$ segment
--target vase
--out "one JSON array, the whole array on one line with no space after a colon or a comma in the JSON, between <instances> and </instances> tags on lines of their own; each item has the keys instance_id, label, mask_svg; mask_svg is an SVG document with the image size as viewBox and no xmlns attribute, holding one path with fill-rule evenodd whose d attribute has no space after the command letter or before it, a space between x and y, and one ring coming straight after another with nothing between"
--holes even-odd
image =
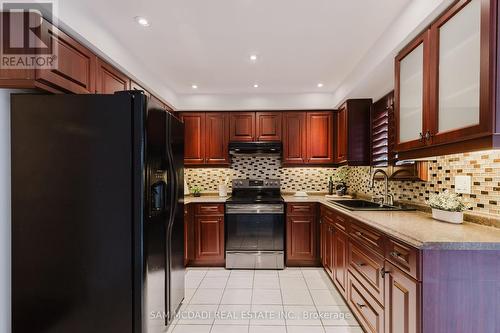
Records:
<instances>
[{"instance_id":1,"label":"vase","mask_svg":"<svg viewBox=\"0 0 500 333\"><path fill-rule=\"evenodd\" d=\"M460 224L463 223L463 212L456 212L446 211L438 209L432 208L432 217L437 220L456 224Z\"/></svg>"}]
</instances>

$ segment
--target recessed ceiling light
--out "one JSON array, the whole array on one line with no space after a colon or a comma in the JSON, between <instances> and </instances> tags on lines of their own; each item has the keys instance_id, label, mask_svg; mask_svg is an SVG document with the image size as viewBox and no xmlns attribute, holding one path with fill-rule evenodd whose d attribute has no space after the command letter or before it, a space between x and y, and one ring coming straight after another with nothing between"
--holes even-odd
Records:
<instances>
[{"instance_id":1,"label":"recessed ceiling light","mask_svg":"<svg viewBox=\"0 0 500 333\"><path fill-rule=\"evenodd\" d=\"M257 55L253 54L251 55L250 56L250 60L252 61L256 61L257 59Z\"/></svg>"},{"instance_id":2,"label":"recessed ceiling light","mask_svg":"<svg viewBox=\"0 0 500 333\"><path fill-rule=\"evenodd\" d=\"M325 85L322 83L318 83L317 86L319 88L321 88Z\"/></svg>"},{"instance_id":3,"label":"recessed ceiling light","mask_svg":"<svg viewBox=\"0 0 500 333\"><path fill-rule=\"evenodd\" d=\"M197 89L198 87L198 86L194 84L190 87L192 87L192 89Z\"/></svg>"},{"instance_id":4,"label":"recessed ceiling light","mask_svg":"<svg viewBox=\"0 0 500 333\"><path fill-rule=\"evenodd\" d=\"M149 27L150 25L149 21L145 18L140 16L136 16L135 19L135 21L139 24L144 27Z\"/></svg>"},{"instance_id":5,"label":"recessed ceiling light","mask_svg":"<svg viewBox=\"0 0 500 333\"><path fill-rule=\"evenodd\" d=\"M260 86L258 84L254 84L253 86L254 88L258 88Z\"/></svg>"}]
</instances>

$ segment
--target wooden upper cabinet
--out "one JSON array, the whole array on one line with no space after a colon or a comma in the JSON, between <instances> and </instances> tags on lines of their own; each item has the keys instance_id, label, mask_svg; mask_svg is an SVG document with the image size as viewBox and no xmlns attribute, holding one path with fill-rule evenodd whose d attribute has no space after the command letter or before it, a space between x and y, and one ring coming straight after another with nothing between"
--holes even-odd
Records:
<instances>
[{"instance_id":1,"label":"wooden upper cabinet","mask_svg":"<svg viewBox=\"0 0 500 333\"><path fill-rule=\"evenodd\" d=\"M304 164L307 162L306 151L306 112L283 112L283 164Z\"/></svg>"},{"instance_id":2,"label":"wooden upper cabinet","mask_svg":"<svg viewBox=\"0 0 500 333\"><path fill-rule=\"evenodd\" d=\"M256 141L281 141L282 125L282 112L256 112Z\"/></svg>"},{"instance_id":3,"label":"wooden upper cabinet","mask_svg":"<svg viewBox=\"0 0 500 333\"><path fill-rule=\"evenodd\" d=\"M372 99L348 99L335 113L335 133L336 141L334 159L335 164L345 164L353 166L366 166L370 165L370 120L372 105Z\"/></svg>"},{"instance_id":4,"label":"wooden upper cabinet","mask_svg":"<svg viewBox=\"0 0 500 333\"><path fill-rule=\"evenodd\" d=\"M255 112L230 112L230 141L255 141Z\"/></svg>"},{"instance_id":5,"label":"wooden upper cabinet","mask_svg":"<svg viewBox=\"0 0 500 333\"><path fill-rule=\"evenodd\" d=\"M439 144L491 132L491 97L490 62L489 32L489 15L481 17L481 3L489 2L478 0L462 0L457 3L432 25L430 29L431 50L430 85L430 115L428 127L430 135L428 140L430 144Z\"/></svg>"},{"instance_id":6,"label":"wooden upper cabinet","mask_svg":"<svg viewBox=\"0 0 500 333\"><path fill-rule=\"evenodd\" d=\"M80 44L60 30L51 24L44 20L42 25L44 33L48 35L46 38L50 47L57 56L57 69L36 69L35 76L37 81L59 90L79 94L94 93L95 87L96 61L96 57L91 51Z\"/></svg>"},{"instance_id":7,"label":"wooden upper cabinet","mask_svg":"<svg viewBox=\"0 0 500 333\"><path fill-rule=\"evenodd\" d=\"M228 144L229 134L229 116L228 112L206 112L205 137L205 151L206 155L205 160L205 164L229 164Z\"/></svg>"},{"instance_id":8,"label":"wooden upper cabinet","mask_svg":"<svg viewBox=\"0 0 500 333\"><path fill-rule=\"evenodd\" d=\"M307 155L306 157L309 164L332 164L334 161L334 152L333 145L334 147L333 128L333 111L322 111L320 112L307 112L307 117L306 121L307 125L306 134L307 132L306 147Z\"/></svg>"},{"instance_id":9,"label":"wooden upper cabinet","mask_svg":"<svg viewBox=\"0 0 500 333\"><path fill-rule=\"evenodd\" d=\"M148 91L135 81L131 80L130 83L130 89L132 90L136 90L143 91L145 95L149 98L151 97L151 95Z\"/></svg>"},{"instance_id":10,"label":"wooden upper cabinet","mask_svg":"<svg viewBox=\"0 0 500 333\"><path fill-rule=\"evenodd\" d=\"M205 163L205 126L206 116L205 112L185 112L181 114L181 119L184 123L184 164L189 165L197 165Z\"/></svg>"},{"instance_id":11,"label":"wooden upper cabinet","mask_svg":"<svg viewBox=\"0 0 500 333\"><path fill-rule=\"evenodd\" d=\"M98 58L97 65L97 77L96 92L103 94L112 94L118 91L129 90L129 78L115 68L109 64Z\"/></svg>"},{"instance_id":12,"label":"wooden upper cabinet","mask_svg":"<svg viewBox=\"0 0 500 333\"><path fill-rule=\"evenodd\" d=\"M339 164L347 162L347 108L345 104L335 113L335 131L336 137L334 157L334 162Z\"/></svg>"},{"instance_id":13,"label":"wooden upper cabinet","mask_svg":"<svg viewBox=\"0 0 500 333\"><path fill-rule=\"evenodd\" d=\"M498 138L500 131L500 125L497 120L500 108L496 107L500 93L494 90L499 81L495 65L499 46L496 39L497 33L497 0L461 0L455 2L419 36L399 53L395 62L396 79L395 92L395 109L397 133L396 138L396 149L399 159L408 159L496 148L500 145Z\"/></svg>"},{"instance_id":14,"label":"wooden upper cabinet","mask_svg":"<svg viewBox=\"0 0 500 333\"><path fill-rule=\"evenodd\" d=\"M421 147L425 145L425 130L428 126L429 100L428 94L429 68L429 33L427 30L401 51L396 58L395 101L395 116L397 129L396 134L396 146L397 150L411 149Z\"/></svg>"}]
</instances>

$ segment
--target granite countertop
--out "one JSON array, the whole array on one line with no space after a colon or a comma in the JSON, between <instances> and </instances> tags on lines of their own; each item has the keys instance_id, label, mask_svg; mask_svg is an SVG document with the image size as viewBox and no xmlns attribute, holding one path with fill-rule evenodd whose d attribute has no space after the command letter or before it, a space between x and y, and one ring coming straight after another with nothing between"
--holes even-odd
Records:
<instances>
[{"instance_id":1,"label":"granite countertop","mask_svg":"<svg viewBox=\"0 0 500 333\"><path fill-rule=\"evenodd\" d=\"M191 195L185 195L184 199L184 203L186 204L193 203L224 203L229 197L230 196L221 197L217 195L219 194L204 194L199 197L195 197Z\"/></svg>"},{"instance_id":2,"label":"granite countertop","mask_svg":"<svg viewBox=\"0 0 500 333\"><path fill-rule=\"evenodd\" d=\"M343 213L408 244L420 249L492 250L500 250L500 229L467 222L457 225L433 220L431 214L418 211L350 211L337 206L329 202L325 195L310 195L306 197L297 197L287 194L283 195L285 202L306 202L319 203ZM216 194L205 194L199 197L185 196L184 204L195 203L224 203L230 196L220 197Z\"/></svg>"},{"instance_id":3,"label":"granite countertop","mask_svg":"<svg viewBox=\"0 0 500 333\"><path fill-rule=\"evenodd\" d=\"M473 223L464 222L463 224L458 225L437 221L432 218L431 214L417 211L350 211L339 207L333 204L328 202L325 196L310 196L306 198L302 198L291 196L284 196L285 202L317 202L329 207L337 210L349 216L420 249L433 249L496 250L500 250L500 229L492 227L483 226Z\"/></svg>"}]
</instances>

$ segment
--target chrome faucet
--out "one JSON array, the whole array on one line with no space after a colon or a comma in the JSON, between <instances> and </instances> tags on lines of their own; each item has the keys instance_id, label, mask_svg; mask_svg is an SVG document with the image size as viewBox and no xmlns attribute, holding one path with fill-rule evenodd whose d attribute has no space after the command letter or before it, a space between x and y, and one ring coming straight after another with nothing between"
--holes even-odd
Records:
<instances>
[{"instance_id":1,"label":"chrome faucet","mask_svg":"<svg viewBox=\"0 0 500 333\"><path fill-rule=\"evenodd\" d=\"M388 193L388 178L389 178L386 172L382 169L376 169L373 173L371 179L370 186L373 190L374 186L375 177L378 173L382 173L384 177L384 192L385 190L383 203L387 204L392 206L394 203L394 198L392 194Z\"/></svg>"}]
</instances>

